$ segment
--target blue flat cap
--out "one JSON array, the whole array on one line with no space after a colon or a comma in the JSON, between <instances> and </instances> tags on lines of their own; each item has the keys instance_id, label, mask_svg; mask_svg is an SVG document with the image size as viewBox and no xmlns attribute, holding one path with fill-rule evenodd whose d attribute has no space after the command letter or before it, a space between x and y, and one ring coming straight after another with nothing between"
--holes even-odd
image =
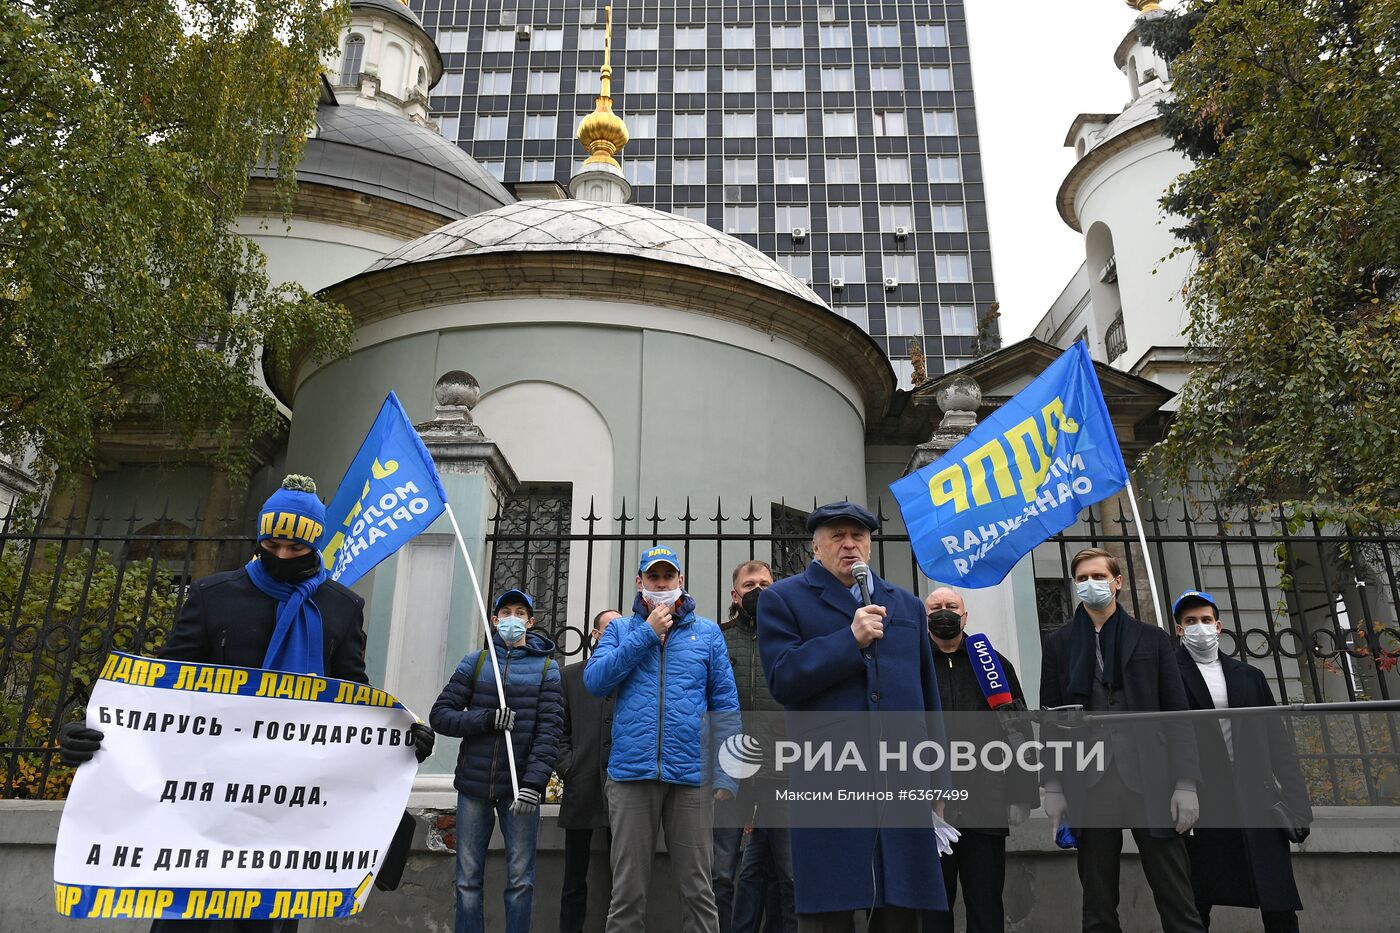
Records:
<instances>
[{"instance_id":1,"label":"blue flat cap","mask_svg":"<svg viewBox=\"0 0 1400 933\"><path fill-rule=\"evenodd\" d=\"M1194 590L1187 590L1177 597L1172 606L1172 613L1175 618L1180 618L1183 603L1203 603L1212 606L1218 615L1219 611L1218 605L1212 596L1202 591Z\"/></svg>"},{"instance_id":2,"label":"blue flat cap","mask_svg":"<svg viewBox=\"0 0 1400 933\"><path fill-rule=\"evenodd\" d=\"M879 519L865 507L846 501L824 504L810 513L806 521L806 527L809 532L814 532L819 526L839 520L853 521L863 525L873 532L878 530L880 526Z\"/></svg>"}]
</instances>

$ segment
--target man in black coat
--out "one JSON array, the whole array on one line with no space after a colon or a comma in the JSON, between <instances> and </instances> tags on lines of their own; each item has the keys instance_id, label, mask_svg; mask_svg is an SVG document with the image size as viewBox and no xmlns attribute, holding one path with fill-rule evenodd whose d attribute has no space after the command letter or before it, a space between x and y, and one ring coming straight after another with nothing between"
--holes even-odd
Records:
<instances>
[{"instance_id":1,"label":"man in black coat","mask_svg":"<svg viewBox=\"0 0 1400 933\"><path fill-rule=\"evenodd\" d=\"M311 478L290 474L260 510L258 542L254 558L242 568L194 580L159 657L168 660L320 674L366 684L363 598L328 577L316 546L326 517ZM155 920L151 933L295 933L297 920ZM59 735L60 758L75 767L92 759L104 735L80 723L67 723ZM434 735L426 725L414 724L415 753L420 763L432 752ZM319 646L313 644L316 632L296 606L313 603L319 611Z\"/></svg>"},{"instance_id":2,"label":"man in black coat","mask_svg":"<svg viewBox=\"0 0 1400 933\"><path fill-rule=\"evenodd\" d=\"M1207 928L1212 905L1259 908L1267 933L1297 933L1299 926L1296 911L1302 908L1292 869L1290 843L1271 809L1280 800L1305 832L1313 814L1294 748L1279 716L1197 722L1196 730L1202 765L1201 821L1188 841L1196 905ZM1218 640L1221 629L1217 605L1210 595L1193 589L1179 596L1172 609L1183 644L1176 654L1191 709L1212 709L1275 706L1264 672L1218 652Z\"/></svg>"},{"instance_id":3,"label":"man in black coat","mask_svg":"<svg viewBox=\"0 0 1400 933\"><path fill-rule=\"evenodd\" d=\"M1001 933L1005 927L1003 896L1008 828L1022 823L1040 802L1038 774L1014 765L1003 772L982 767L957 777L957 786L971 790L967 801L948 803L944 816L962 835L952 846L952 853L940 857L949 910L927 912L923 919L923 933L953 933L953 913L959 882L963 891L968 933ZM925 600L938 687L944 713L948 741L970 741L979 749L997 741L1015 747L1033 736L1028 718L1010 712L1028 708L1012 662L995 652L1013 701L1004 714L993 713L970 658L965 630L969 618L961 595L949 587L938 587Z\"/></svg>"},{"instance_id":4,"label":"man in black coat","mask_svg":"<svg viewBox=\"0 0 1400 933\"><path fill-rule=\"evenodd\" d=\"M1122 830L1131 828L1165 933L1203 933L1204 928L1195 906L1184 834L1194 824L1200 810L1195 789L1200 776L1194 735L1188 722L1159 725L1098 726L1075 737L1105 744L1105 769L1056 770L1053 755L1045 768L1045 810L1055 828L1065 816L1078 841L1078 870L1083 892L1082 927L1085 933L1117 933ZM1117 603L1123 579L1117 559L1102 549L1090 548L1078 552L1070 563L1080 603L1070 623L1050 635L1044 644L1041 689L1042 708L1078 706L1095 713L1185 710L1186 696L1168 633L1134 619Z\"/></svg>"},{"instance_id":5,"label":"man in black coat","mask_svg":"<svg viewBox=\"0 0 1400 933\"><path fill-rule=\"evenodd\" d=\"M565 833L564 870L560 908L560 933L582 933L586 920L588 892L587 879L595 830L601 830L610 844L608 813L604 789L612 739L612 720L615 694L602 698L594 697L582 682L586 659L564 667L562 674L564 703L563 728L555 769L565 784L557 822ZM609 623L622 615L614 610L605 610L595 615L589 638L590 651L595 646Z\"/></svg>"}]
</instances>

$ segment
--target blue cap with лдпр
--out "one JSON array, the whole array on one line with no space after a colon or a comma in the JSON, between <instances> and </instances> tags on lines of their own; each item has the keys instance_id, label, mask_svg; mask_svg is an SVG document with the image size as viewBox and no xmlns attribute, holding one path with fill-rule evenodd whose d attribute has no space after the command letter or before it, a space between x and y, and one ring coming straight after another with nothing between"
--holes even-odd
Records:
<instances>
[{"instance_id":1,"label":"blue cap with \u043b\u0434\u043f\u0440","mask_svg":"<svg viewBox=\"0 0 1400 933\"><path fill-rule=\"evenodd\" d=\"M841 520L851 521L863 525L872 532L880 529L880 522L876 515L863 506L847 501L841 501L822 505L809 514L806 521L806 530L813 532L822 525Z\"/></svg>"},{"instance_id":2,"label":"blue cap with \u043b\u0434\u043f\u0440","mask_svg":"<svg viewBox=\"0 0 1400 933\"><path fill-rule=\"evenodd\" d=\"M1187 590L1178 596L1172 605L1172 613L1174 618L1179 618L1182 604L1189 600L1195 600L1209 605L1215 609L1218 616L1219 606L1211 595L1202 591L1194 590Z\"/></svg>"},{"instance_id":3,"label":"blue cap with \u043b\u0434\u043f\u0440","mask_svg":"<svg viewBox=\"0 0 1400 933\"><path fill-rule=\"evenodd\" d=\"M497 597L493 605L493 611L498 611L504 603L515 597L517 602L523 601L531 612L533 612L533 599L529 594L518 588L509 590Z\"/></svg>"},{"instance_id":4,"label":"blue cap with \u043b\u0434\u043f\u0440","mask_svg":"<svg viewBox=\"0 0 1400 933\"><path fill-rule=\"evenodd\" d=\"M645 550L642 555L638 570L638 574L645 574L649 568L658 563L666 563L672 566L678 573L682 569L679 557L672 548L662 545L657 545Z\"/></svg>"}]
</instances>

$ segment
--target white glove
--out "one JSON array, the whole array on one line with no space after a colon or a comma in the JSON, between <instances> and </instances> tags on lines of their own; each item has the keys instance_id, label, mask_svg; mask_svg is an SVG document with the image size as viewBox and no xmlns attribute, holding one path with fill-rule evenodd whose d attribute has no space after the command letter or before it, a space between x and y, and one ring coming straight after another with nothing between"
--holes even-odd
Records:
<instances>
[{"instance_id":1,"label":"white glove","mask_svg":"<svg viewBox=\"0 0 1400 933\"><path fill-rule=\"evenodd\" d=\"M1170 810L1177 834L1184 834L1195 824L1199 817L1200 811L1198 796L1195 790L1177 788L1172 795L1170 803Z\"/></svg>"},{"instance_id":2,"label":"white glove","mask_svg":"<svg viewBox=\"0 0 1400 933\"><path fill-rule=\"evenodd\" d=\"M953 850L951 845L960 839L960 832L935 812L932 815L939 855L951 855Z\"/></svg>"},{"instance_id":3,"label":"white glove","mask_svg":"<svg viewBox=\"0 0 1400 933\"><path fill-rule=\"evenodd\" d=\"M515 719L515 711L507 707L500 707L495 712L492 722L493 729L504 732L512 730Z\"/></svg>"},{"instance_id":4,"label":"white glove","mask_svg":"<svg viewBox=\"0 0 1400 933\"><path fill-rule=\"evenodd\" d=\"M1067 813L1067 803L1064 794L1059 791L1046 790L1044 800L1044 810L1051 824L1052 836L1057 832Z\"/></svg>"},{"instance_id":5,"label":"white glove","mask_svg":"<svg viewBox=\"0 0 1400 933\"><path fill-rule=\"evenodd\" d=\"M1023 804L1010 804L1008 807L1008 827L1015 827L1024 823L1029 817L1030 808Z\"/></svg>"},{"instance_id":6,"label":"white glove","mask_svg":"<svg viewBox=\"0 0 1400 933\"><path fill-rule=\"evenodd\" d=\"M521 787L517 797L512 803L510 809L515 816L526 816L534 812L538 806L540 798L539 792L527 787Z\"/></svg>"}]
</instances>

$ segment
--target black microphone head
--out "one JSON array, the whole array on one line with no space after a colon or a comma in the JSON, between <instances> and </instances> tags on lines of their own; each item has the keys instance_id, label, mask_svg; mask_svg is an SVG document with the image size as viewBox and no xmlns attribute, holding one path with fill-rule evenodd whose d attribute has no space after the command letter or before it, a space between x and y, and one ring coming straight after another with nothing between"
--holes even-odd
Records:
<instances>
[{"instance_id":1,"label":"black microphone head","mask_svg":"<svg viewBox=\"0 0 1400 933\"><path fill-rule=\"evenodd\" d=\"M858 580L868 583L870 576L870 567L865 561L857 561L851 565L852 576Z\"/></svg>"}]
</instances>

